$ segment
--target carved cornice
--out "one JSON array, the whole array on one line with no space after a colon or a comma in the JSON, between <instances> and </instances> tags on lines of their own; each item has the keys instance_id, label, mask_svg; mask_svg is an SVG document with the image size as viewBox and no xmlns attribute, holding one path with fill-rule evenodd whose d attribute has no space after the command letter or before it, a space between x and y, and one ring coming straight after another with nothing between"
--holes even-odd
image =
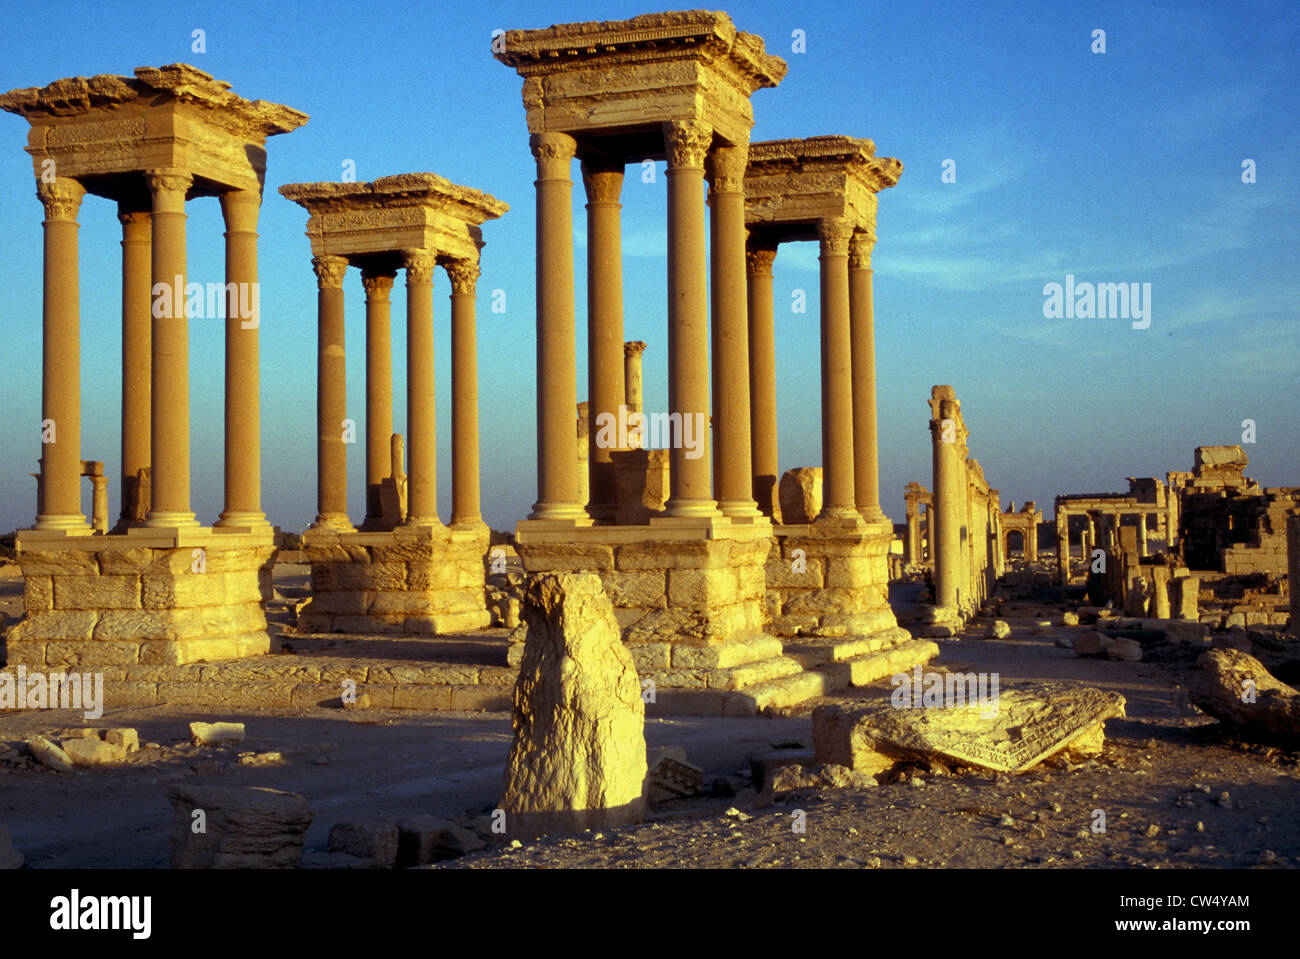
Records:
<instances>
[{"instance_id":1,"label":"carved cornice","mask_svg":"<svg viewBox=\"0 0 1300 959\"><path fill-rule=\"evenodd\" d=\"M76 222L80 206L86 191L80 182L70 178L60 177L51 182L37 181L37 195L44 208L46 220Z\"/></svg>"},{"instance_id":2,"label":"carved cornice","mask_svg":"<svg viewBox=\"0 0 1300 959\"><path fill-rule=\"evenodd\" d=\"M664 121L663 126L668 169L695 168L703 169L705 159L713 138L713 130L710 124L699 120L678 121Z\"/></svg>"},{"instance_id":3,"label":"carved cornice","mask_svg":"<svg viewBox=\"0 0 1300 959\"><path fill-rule=\"evenodd\" d=\"M313 256L312 263L313 269L317 277L319 289L341 289L348 265L348 261L344 256Z\"/></svg>"}]
</instances>

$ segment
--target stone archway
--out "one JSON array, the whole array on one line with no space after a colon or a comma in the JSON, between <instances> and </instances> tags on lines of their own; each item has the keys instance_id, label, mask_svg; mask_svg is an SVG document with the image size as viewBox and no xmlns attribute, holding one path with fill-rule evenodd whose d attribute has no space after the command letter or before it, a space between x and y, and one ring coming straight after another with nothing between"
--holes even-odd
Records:
<instances>
[{"instance_id":1,"label":"stone archway","mask_svg":"<svg viewBox=\"0 0 1300 959\"><path fill-rule=\"evenodd\" d=\"M1022 530L1018 529L1008 529L1004 535L1004 556L1008 559L1012 558L1013 550L1018 551L1022 560L1026 555L1026 548L1025 544L1026 536ZM1013 547L1013 537L1016 537L1018 545Z\"/></svg>"}]
</instances>

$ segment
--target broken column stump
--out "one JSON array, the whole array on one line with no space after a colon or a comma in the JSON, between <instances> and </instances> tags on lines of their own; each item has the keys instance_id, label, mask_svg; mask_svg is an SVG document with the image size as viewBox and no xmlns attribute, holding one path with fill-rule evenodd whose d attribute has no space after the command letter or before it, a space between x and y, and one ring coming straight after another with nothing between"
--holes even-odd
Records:
<instances>
[{"instance_id":1,"label":"broken column stump","mask_svg":"<svg viewBox=\"0 0 1300 959\"><path fill-rule=\"evenodd\" d=\"M1189 691L1191 703L1244 735L1283 739L1290 741L1300 740L1300 692L1272 676L1258 659L1237 649L1213 649L1199 656L1198 662L1203 672L1193 683Z\"/></svg>"},{"instance_id":2,"label":"broken column stump","mask_svg":"<svg viewBox=\"0 0 1300 959\"><path fill-rule=\"evenodd\" d=\"M507 817L506 830L512 835L530 838L552 832L575 832L642 821L645 809L646 751L644 736L644 708L636 666L621 638L611 603L598 576L587 573L541 573L530 578L525 595L524 618L528 628L522 663L514 694L513 739L505 772L502 805Z\"/></svg>"}]
</instances>

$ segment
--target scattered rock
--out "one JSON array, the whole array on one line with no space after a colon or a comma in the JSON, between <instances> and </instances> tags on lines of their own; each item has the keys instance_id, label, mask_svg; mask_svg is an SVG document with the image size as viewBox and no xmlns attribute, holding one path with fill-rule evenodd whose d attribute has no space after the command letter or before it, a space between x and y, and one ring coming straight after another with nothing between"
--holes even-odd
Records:
<instances>
[{"instance_id":1,"label":"scattered rock","mask_svg":"<svg viewBox=\"0 0 1300 959\"><path fill-rule=\"evenodd\" d=\"M350 697L342 700L343 708L350 710L364 710L372 708L372 700L369 693L363 692L354 697Z\"/></svg>"},{"instance_id":2,"label":"scattered rock","mask_svg":"<svg viewBox=\"0 0 1300 959\"><path fill-rule=\"evenodd\" d=\"M192 722L189 727L191 741L194 745L207 746L214 746L228 743L237 744L242 742L245 737L245 725L241 723L220 722L216 723Z\"/></svg>"},{"instance_id":3,"label":"scattered rock","mask_svg":"<svg viewBox=\"0 0 1300 959\"><path fill-rule=\"evenodd\" d=\"M1068 611L1063 614L1062 619L1063 625L1069 627L1078 626L1080 622L1080 615L1076 612Z\"/></svg>"},{"instance_id":4,"label":"scattered rock","mask_svg":"<svg viewBox=\"0 0 1300 959\"><path fill-rule=\"evenodd\" d=\"M66 752L56 744L41 736L35 736L26 741L29 752L41 764L59 772L70 772L73 768L73 762Z\"/></svg>"},{"instance_id":5,"label":"scattered rock","mask_svg":"<svg viewBox=\"0 0 1300 959\"><path fill-rule=\"evenodd\" d=\"M995 620L987 626L984 634L984 638L989 639L1008 639L1011 635L1011 629L1008 623L1003 620Z\"/></svg>"},{"instance_id":6,"label":"scattered rock","mask_svg":"<svg viewBox=\"0 0 1300 959\"><path fill-rule=\"evenodd\" d=\"M398 822L399 840L397 862L397 868L405 868L458 857L485 848L485 842L475 833L452 822L425 815L408 817Z\"/></svg>"},{"instance_id":7,"label":"scattered rock","mask_svg":"<svg viewBox=\"0 0 1300 959\"><path fill-rule=\"evenodd\" d=\"M288 765L282 753L278 751L244 754L239 757L239 764L245 766L263 767Z\"/></svg>"},{"instance_id":8,"label":"scattered rock","mask_svg":"<svg viewBox=\"0 0 1300 959\"><path fill-rule=\"evenodd\" d=\"M1143 651L1141 644L1134 640L1125 638L1114 638L1105 649L1105 654L1108 659L1132 662L1142 661Z\"/></svg>"},{"instance_id":9,"label":"scattered rock","mask_svg":"<svg viewBox=\"0 0 1300 959\"><path fill-rule=\"evenodd\" d=\"M875 788L878 784L874 776L866 772L860 772L839 764L792 764L776 767L772 777L772 793L778 793L823 788Z\"/></svg>"},{"instance_id":10,"label":"scattered rock","mask_svg":"<svg viewBox=\"0 0 1300 959\"><path fill-rule=\"evenodd\" d=\"M529 578L525 596L526 645L514 693L513 738L507 762L501 806L507 813L507 829L514 834L532 836L641 822L645 809L646 752L640 680L599 576L589 573L541 573Z\"/></svg>"},{"instance_id":11,"label":"scattered rock","mask_svg":"<svg viewBox=\"0 0 1300 959\"><path fill-rule=\"evenodd\" d=\"M1192 703L1220 721L1236 727L1242 734L1274 736L1290 739L1300 738L1300 692L1276 679L1253 657L1241 651L1230 649L1216 649L1202 654L1197 661L1203 671L1190 685L1189 694Z\"/></svg>"},{"instance_id":12,"label":"scattered rock","mask_svg":"<svg viewBox=\"0 0 1300 959\"><path fill-rule=\"evenodd\" d=\"M75 739L64 742L64 752L76 766L95 766L119 763L126 759L126 747L95 739Z\"/></svg>"},{"instance_id":13,"label":"scattered rock","mask_svg":"<svg viewBox=\"0 0 1300 959\"><path fill-rule=\"evenodd\" d=\"M390 869L397 864L399 843L399 827L392 822L379 820L364 820L335 824L329 831L328 852L343 853L371 861L375 868Z\"/></svg>"},{"instance_id":14,"label":"scattered rock","mask_svg":"<svg viewBox=\"0 0 1300 959\"><path fill-rule=\"evenodd\" d=\"M132 728L112 728L105 731L104 738L107 743L123 747L127 753L135 752L139 747L139 741L138 732Z\"/></svg>"},{"instance_id":15,"label":"scattered rock","mask_svg":"<svg viewBox=\"0 0 1300 959\"><path fill-rule=\"evenodd\" d=\"M306 802L301 796L269 788L202 785L173 785L166 790L175 812L171 841L170 863L172 868L295 868L301 865L303 839L312 817ZM194 831L201 819L204 831ZM200 818L193 815L197 811L204 813Z\"/></svg>"},{"instance_id":16,"label":"scattered rock","mask_svg":"<svg viewBox=\"0 0 1300 959\"><path fill-rule=\"evenodd\" d=\"M1073 642L1073 648L1078 656L1095 656L1104 655L1108 646L1113 642L1112 638L1100 632L1092 631L1075 638Z\"/></svg>"}]
</instances>

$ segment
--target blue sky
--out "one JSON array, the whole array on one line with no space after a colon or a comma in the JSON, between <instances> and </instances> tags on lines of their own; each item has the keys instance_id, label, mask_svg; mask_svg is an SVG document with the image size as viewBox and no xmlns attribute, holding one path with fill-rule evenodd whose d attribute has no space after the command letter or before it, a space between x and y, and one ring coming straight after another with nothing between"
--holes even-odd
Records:
<instances>
[{"instance_id":1,"label":"blue sky","mask_svg":"<svg viewBox=\"0 0 1300 959\"><path fill-rule=\"evenodd\" d=\"M784 82L754 95L754 140L839 133L870 138L905 165L900 185L882 194L874 254L882 496L887 514L901 522L906 481L931 481L927 399L933 383L954 385L971 431L970 448L1005 501L1036 499L1048 514L1055 494L1125 489L1125 478L1191 468L1194 446L1240 442L1244 418L1257 423L1249 474L1266 485L1300 484L1300 322L1300 175L1297 170L1300 8L1293 3L761 3L730 3L732 18L790 64ZM0 40L0 90L186 61L230 83L239 95L285 103L312 116L302 129L271 139L261 225L263 508L283 530L301 530L315 515L315 290L303 210L276 193L284 182L337 180L349 159L359 180L424 169L496 195L513 209L485 226L479 314L483 507L493 527L511 528L535 500L534 166L528 148L518 75L489 55L492 30L631 16L656 8L619 3L327 4L142 3L105 22L102 4L13 5ZM0 530L31 524L40 414L41 217L22 118L0 115L0 338L6 363L0 402ZM120 233L112 203L88 196L80 214L84 458L105 460L116 517L120 394ZM820 464L816 246L807 243L782 246L775 275L781 468ZM646 407L666 409L665 178L644 184L634 169L624 185L625 336L645 340ZM222 510L222 323L195 319L191 327L193 506L206 523ZM1151 327L1139 331L1124 319L1045 319L1043 287L1069 274L1081 282L1151 283ZM449 286L441 272L435 279L441 509L450 511ZM216 200L189 203L189 279L205 283L223 279L222 221ZM349 412L363 423L364 306L359 274L348 272ZM404 292L394 288L395 429L404 430ZM585 256L577 249L579 399L585 397ZM350 450L350 503L355 520L364 511L361 445ZM575 230L582 239L584 202L575 164ZM791 313L795 289L807 291L807 314ZM506 313L490 312L492 290L505 291ZM1096 28L1106 30L1106 53L1090 52ZM193 30L206 31L206 53L191 51ZM1256 183L1241 182L1244 159L1255 160ZM806 53L791 52L793 31L805 31ZM940 179L947 159L955 162L956 183Z\"/></svg>"}]
</instances>

